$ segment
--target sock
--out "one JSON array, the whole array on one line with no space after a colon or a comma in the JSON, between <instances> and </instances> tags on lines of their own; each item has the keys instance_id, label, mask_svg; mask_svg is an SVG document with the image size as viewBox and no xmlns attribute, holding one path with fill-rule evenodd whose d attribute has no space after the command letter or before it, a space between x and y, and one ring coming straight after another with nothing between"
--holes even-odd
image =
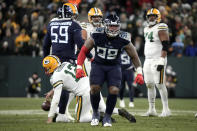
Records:
<instances>
[{"instance_id":1,"label":"sock","mask_svg":"<svg viewBox=\"0 0 197 131\"><path fill-rule=\"evenodd\" d=\"M97 94L91 94L90 92L90 99L93 111L94 112L96 112L94 113L98 112L98 110L100 99L100 92L95 93Z\"/></svg>"},{"instance_id":2,"label":"sock","mask_svg":"<svg viewBox=\"0 0 197 131\"><path fill-rule=\"evenodd\" d=\"M129 94L130 102L133 102L134 101L133 97L134 99L134 90L132 86L129 86Z\"/></svg>"},{"instance_id":3,"label":"sock","mask_svg":"<svg viewBox=\"0 0 197 131\"><path fill-rule=\"evenodd\" d=\"M65 114L65 112L68 101L69 96L69 92L65 90L62 90L60 99L59 104L59 113L64 114Z\"/></svg>"},{"instance_id":4,"label":"sock","mask_svg":"<svg viewBox=\"0 0 197 131\"><path fill-rule=\"evenodd\" d=\"M148 89L147 87L148 91L148 95L149 107L149 111L154 111L155 109L155 102L156 94L156 90L154 84L147 84Z\"/></svg>"},{"instance_id":5,"label":"sock","mask_svg":"<svg viewBox=\"0 0 197 131\"><path fill-rule=\"evenodd\" d=\"M125 87L125 82L123 82L122 81L121 86L119 93L120 100L123 100Z\"/></svg>"},{"instance_id":6,"label":"sock","mask_svg":"<svg viewBox=\"0 0 197 131\"><path fill-rule=\"evenodd\" d=\"M111 94L109 94L107 98L106 105L106 112L104 112L108 114L111 115L113 111L116 104L117 99L117 95Z\"/></svg>"},{"instance_id":7,"label":"sock","mask_svg":"<svg viewBox=\"0 0 197 131\"><path fill-rule=\"evenodd\" d=\"M158 84L156 85L159 90L160 94L163 107L163 110L167 111L169 109L168 106L168 95L166 86L163 84Z\"/></svg>"}]
</instances>

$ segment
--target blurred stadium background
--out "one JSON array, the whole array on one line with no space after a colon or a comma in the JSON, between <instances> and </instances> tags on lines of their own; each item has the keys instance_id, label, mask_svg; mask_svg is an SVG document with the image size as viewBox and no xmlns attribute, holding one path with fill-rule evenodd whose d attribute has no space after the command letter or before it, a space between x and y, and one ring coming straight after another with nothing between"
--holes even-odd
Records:
<instances>
[{"instance_id":1,"label":"blurred stadium background","mask_svg":"<svg viewBox=\"0 0 197 131\"><path fill-rule=\"evenodd\" d=\"M88 22L87 12L92 7L96 7L100 8L105 16L111 13L116 13L120 16L122 25L122 30L130 32L132 35L132 41L136 48L143 64L144 57L143 52L144 47L143 30L146 21L146 11L152 7L155 7L159 9L162 15L162 21L168 24L169 28L171 46L168 52L168 65L170 65L167 76L173 77L168 79L167 78L169 90L175 94L171 97L197 98L197 94L197 47L197 2L194 0L67 0L0 0L0 97L22 97L26 96L26 88L28 84L28 79L32 74L33 72L37 72L39 76L42 80L41 85L41 93L38 95L43 96L51 87L48 79L44 74L41 66L42 54L42 45L44 36L46 33L46 28L49 21L56 16L57 9L65 2L71 2L78 5L79 13L78 21L83 22ZM144 86L138 87L143 94L143 97L146 97L146 89Z\"/></svg>"}]
</instances>

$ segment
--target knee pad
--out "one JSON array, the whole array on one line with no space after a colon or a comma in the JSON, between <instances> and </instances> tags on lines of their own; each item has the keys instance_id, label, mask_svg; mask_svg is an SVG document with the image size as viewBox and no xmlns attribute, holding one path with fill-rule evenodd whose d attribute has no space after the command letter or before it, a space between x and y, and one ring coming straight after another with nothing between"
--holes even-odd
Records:
<instances>
[{"instance_id":1,"label":"knee pad","mask_svg":"<svg viewBox=\"0 0 197 131\"><path fill-rule=\"evenodd\" d=\"M154 88L155 84L153 83L147 83L146 86L148 88Z\"/></svg>"},{"instance_id":2,"label":"knee pad","mask_svg":"<svg viewBox=\"0 0 197 131\"><path fill-rule=\"evenodd\" d=\"M96 85L92 86L91 87L90 93L93 94L91 95L99 93L101 88L100 86Z\"/></svg>"},{"instance_id":3,"label":"knee pad","mask_svg":"<svg viewBox=\"0 0 197 131\"><path fill-rule=\"evenodd\" d=\"M111 86L110 88L109 86L109 94L111 94L118 95L119 93L119 88L115 86Z\"/></svg>"}]
</instances>

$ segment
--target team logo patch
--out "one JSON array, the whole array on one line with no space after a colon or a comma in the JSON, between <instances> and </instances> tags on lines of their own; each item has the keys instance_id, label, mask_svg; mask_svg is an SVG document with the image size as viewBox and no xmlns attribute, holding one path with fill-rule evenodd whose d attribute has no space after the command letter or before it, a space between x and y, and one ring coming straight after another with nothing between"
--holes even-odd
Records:
<instances>
[{"instance_id":1,"label":"team logo patch","mask_svg":"<svg viewBox=\"0 0 197 131\"><path fill-rule=\"evenodd\" d=\"M50 61L49 60L45 60L44 63L45 64L49 64Z\"/></svg>"}]
</instances>

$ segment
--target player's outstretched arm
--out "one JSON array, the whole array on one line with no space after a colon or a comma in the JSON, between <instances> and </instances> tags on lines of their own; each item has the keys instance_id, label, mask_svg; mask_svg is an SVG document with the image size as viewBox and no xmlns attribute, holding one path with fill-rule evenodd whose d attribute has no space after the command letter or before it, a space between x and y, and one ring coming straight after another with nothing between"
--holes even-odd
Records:
<instances>
[{"instance_id":1,"label":"player's outstretched arm","mask_svg":"<svg viewBox=\"0 0 197 131\"><path fill-rule=\"evenodd\" d=\"M134 82L140 84L141 86L144 82L143 75L142 71L141 62L139 58L135 48L131 42L130 44L129 44L125 46L125 50L132 60L133 63L136 69L137 73L137 75Z\"/></svg>"},{"instance_id":2,"label":"player's outstretched arm","mask_svg":"<svg viewBox=\"0 0 197 131\"><path fill-rule=\"evenodd\" d=\"M82 68L82 66L86 57L86 53L87 55L93 47L94 45L94 40L91 38L90 38L86 40L84 46L82 47L80 52L78 56L77 62L76 77L76 78L80 78L85 76L85 74Z\"/></svg>"}]
</instances>

